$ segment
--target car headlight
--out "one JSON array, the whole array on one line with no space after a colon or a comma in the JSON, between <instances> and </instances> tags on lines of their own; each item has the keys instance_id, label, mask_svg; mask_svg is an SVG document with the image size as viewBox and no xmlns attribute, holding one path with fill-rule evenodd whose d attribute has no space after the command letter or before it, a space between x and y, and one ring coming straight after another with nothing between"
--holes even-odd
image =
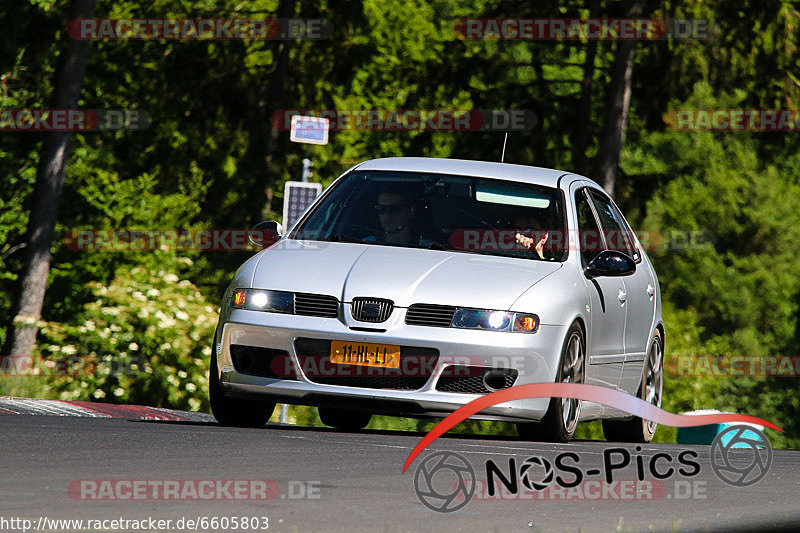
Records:
<instances>
[{"instance_id":1,"label":"car headlight","mask_svg":"<svg viewBox=\"0 0 800 533\"><path fill-rule=\"evenodd\" d=\"M539 322L538 316L534 314L467 308L457 308L451 323L453 328L477 329L495 331L505 331L534 333L538 330Z\"/></svg>"},{"instance_id":2,"label":"car headlight","mask_svg":"<svg viewBox=\"0 0 800 533\"><path fill-rule=\"evenodd\" d=\"M290 314L294 313L294 293L289 292L255 289L235 289L232 294L230 304L232 308L239 309L282 313L286 313Z\"/></svg>"}]
</instances>

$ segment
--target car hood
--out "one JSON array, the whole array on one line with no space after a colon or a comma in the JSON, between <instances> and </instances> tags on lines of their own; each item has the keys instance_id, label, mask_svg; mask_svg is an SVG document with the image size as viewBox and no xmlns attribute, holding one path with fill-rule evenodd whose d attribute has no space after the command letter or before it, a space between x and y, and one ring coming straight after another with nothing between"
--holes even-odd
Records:
<instances>
[{"instance_id":1,"label":"car hood","mask_svg":"<svg viewBox=\"0 0 800 533\"><path fill-rule=\"evenodd\" d=\"M353 297L389 298L398 307L406 307L414 303L423 303L507 310L530 287L562 266L558 263L455 252L348 243L283 240L261 253L253 275L252 287L258 288L331 295L349 303Z\"/></svg>"}]
</instances>

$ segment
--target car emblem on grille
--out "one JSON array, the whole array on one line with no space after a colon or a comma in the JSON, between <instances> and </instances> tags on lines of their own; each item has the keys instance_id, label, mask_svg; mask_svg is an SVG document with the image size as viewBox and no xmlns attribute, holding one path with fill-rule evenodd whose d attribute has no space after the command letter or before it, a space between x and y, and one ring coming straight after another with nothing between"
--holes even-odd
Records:
<instances>
[{"instance_id":1,"label":"car emblem on grille","mask_svg":"<svg viewBox=\"0 0 800 533\"><path fill-rule=\"evenodd\" d=\"M393 302L389 300L366 298L353 298L351 306L351 311L353 318L359 321L376 323L386 321L389 317L393 309Z\"/></svg>"}]
</instances>

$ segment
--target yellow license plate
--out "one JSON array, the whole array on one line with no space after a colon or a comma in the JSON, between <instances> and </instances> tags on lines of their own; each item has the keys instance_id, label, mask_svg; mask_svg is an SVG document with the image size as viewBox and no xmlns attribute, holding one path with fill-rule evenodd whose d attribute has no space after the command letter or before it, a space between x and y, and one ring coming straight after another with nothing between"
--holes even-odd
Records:
<instances>
[{"instance_id":1,"label":"yellow license plate","mask_svg":"<svg viewBox=\"0 0 800 533\"><path fill-rule=\"evenodd\" d=\"M357 365L386 368L399 368L400 362L400 346L368 343L333 341L331 343L330 358L332 363Z\"/></svg>"}]
</instances>

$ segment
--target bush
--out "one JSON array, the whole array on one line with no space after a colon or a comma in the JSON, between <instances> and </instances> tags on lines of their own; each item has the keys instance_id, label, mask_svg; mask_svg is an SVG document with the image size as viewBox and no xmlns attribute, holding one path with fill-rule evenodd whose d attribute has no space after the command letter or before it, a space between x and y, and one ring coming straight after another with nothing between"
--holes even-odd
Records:
<instances>
[{"instance_id":1,"label":"bush","mask_svg":"<svg viewBox=\"0 0 800 533\"><path fill-rule=\"evenodd\" d=\"M216 307L209 304L189 280L180 280L177 274L165 271L151 272L141 266L131 268L120 268L109 287L94 281L86 285L96 300L85 305L82 312L67 323L46 322L42 325L39 348L42 355L65 356L87 356L93 367L91 374L76 378L58 377L49 379L45 389L61 399L131 403L196 411L209 411L207 395L209 360L217 313ZM177 261L191 267L191 260L184 258Z\"/></svg>"}]
</instances>

